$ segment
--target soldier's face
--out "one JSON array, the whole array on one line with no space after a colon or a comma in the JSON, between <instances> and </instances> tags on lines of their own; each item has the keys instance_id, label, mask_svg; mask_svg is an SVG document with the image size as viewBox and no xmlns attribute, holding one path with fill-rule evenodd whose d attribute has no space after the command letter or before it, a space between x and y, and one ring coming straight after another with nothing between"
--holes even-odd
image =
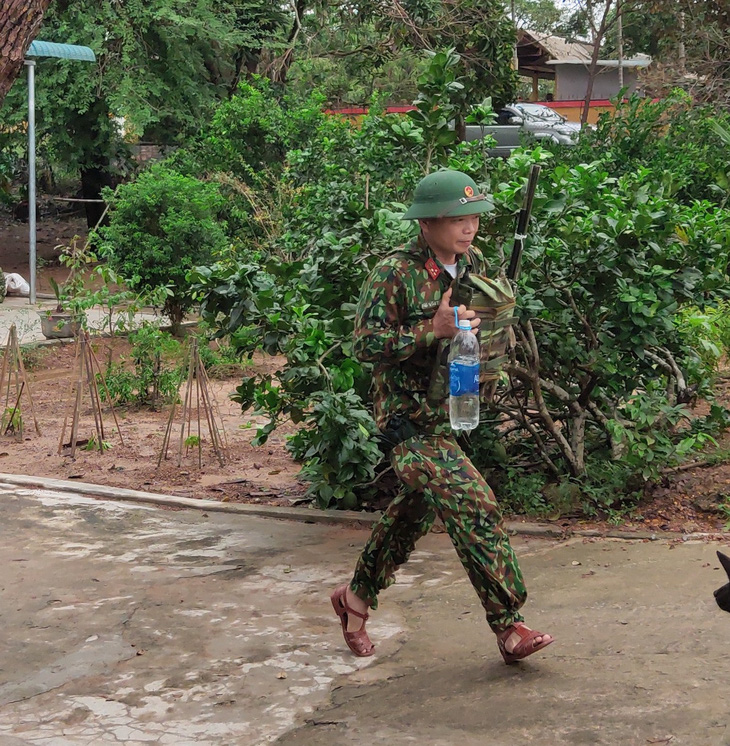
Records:
<instances>
[{"instance_id":1,"label":"soldier's face","mask_svg":"<svg viewBox=\"0 0 730 746\"><path fill-rule=\"evenodd\" d=\"M454 263L459 255L466 253L478 231L479 225L479 214L467 216L436 218L419 221L424 238L439 259L448 264Z\"/></svg>"}]
</instances>

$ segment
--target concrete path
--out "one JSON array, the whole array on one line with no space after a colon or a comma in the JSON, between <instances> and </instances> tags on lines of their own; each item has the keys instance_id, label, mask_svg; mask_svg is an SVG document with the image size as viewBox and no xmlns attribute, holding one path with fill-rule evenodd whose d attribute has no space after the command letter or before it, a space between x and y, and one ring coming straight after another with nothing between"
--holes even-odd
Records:
<instances>
[{"instance_id":1,"label":"concrete path","mask_svg":"<svg viewBox=\"0 0 730 746\"><path fill-rule=\"evenodd\" d=\"M0 498L0 745L208 744L212 746L309 745L540 746L672 744L730 746L729 669L730 617L715 606L711 591L724 581L711 544L533 539L515 539L531 593L527 620L559 638L543 653L513 667L504 666L478 604L445 534L427 535L395 586L387 591L369 627L378 650L372 659L356 659L345 649L327 594L350 574L366 530L190 510L172 510L3 486Z\"/></svg>"},{"instance_id":2,"label":"concrete path","mask_svg":"<svg viewBox=\"0 0 730 746\"><path fill-rule=\"evenodd\" d=\"M15 323L19 341L21 345L45 342L46 338L42 333L39 312L51 311L55 309L56 303L55 299L39 298L37 304L30 305L27 297L7 296L0 304L0 344L5 345L8 337L8 332L11 325ZM104 308L96 307L86 311L88 327L92 334L98 334L108 331L108 313ZM134 324L138 325L145 321L159 321L159 317L150 312L137 312L134 319ZM119 318L116 313L114 319Z\"/></svg>"}]
</instances>

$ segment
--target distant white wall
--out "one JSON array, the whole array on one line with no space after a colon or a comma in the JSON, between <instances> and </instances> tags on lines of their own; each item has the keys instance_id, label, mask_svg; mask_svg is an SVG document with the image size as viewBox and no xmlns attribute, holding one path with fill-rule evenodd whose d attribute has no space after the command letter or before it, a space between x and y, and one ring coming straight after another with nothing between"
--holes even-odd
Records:
<instances>
[{"instance_id":1,"label":"distant white wall","mask_svg":"<svg viewBox=\"0 0 730 746\"><path fill-rule=\"evenodd\" d=\"M556 73L556 83L555 100L581 100L585 98L588 82L588 67L583 65L558 63L554 65ZM595 80L591 99L607 99L614 98L620 90L619 85L618 68L600 68ZM624 68L624 85L628 87L628 94L637 89L637 79L636 68Z\"/></svg>"}]
</instances>

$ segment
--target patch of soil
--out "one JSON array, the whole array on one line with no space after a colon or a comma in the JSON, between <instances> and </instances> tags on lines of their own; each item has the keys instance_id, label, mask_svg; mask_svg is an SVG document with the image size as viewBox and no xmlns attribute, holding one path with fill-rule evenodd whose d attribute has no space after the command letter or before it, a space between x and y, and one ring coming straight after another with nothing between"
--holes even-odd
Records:
<instances>
[{"instance_id":1,"label":"patch of soil","mask_svg":"<svg viewBox=\"0 0 730 746\"><path fill-rule=\"evenodd\" d=\"M243 412L229 397L245 373L223 380L211 379L211 391L217 403L220 416L219 424L228 444L225 464L220 464L211 446L210 436L202 414L201 458L196 447L184 448L179 467L181 411L179 406L166 460L157 467L171 408L165 405L157 411L139 408L117 407L118 431L110 407L103 407L105 438L111 447L103 453L77 448L73 458L68 447L59 448L65 418L69 417L64 442L70 443L70 420L72 385L76 378L75 345L66 344L37 348L24 353L30 389L41 435L35 432L27 398L23 395L24 437L20 442L14 434L0 435L0 471L37 476L78 480L98 484L189 497L238 502L290 505L302 497L306 487L297 481L298 466L285 450L286 437L294 431L293 426L278 429L263 447L253 447L250 442L265 419ZM103 371L109 359L117 360L129 351L129 342L123 338L93 340L92 346ZM78 440L91 439L95 431L88 387L82 387L83 397ZM261 358L245 374L277 366L277 361ZM197 417L194 409L190 434L197 435ZM6 400L4 391L0 405L5 408ZM15 402L11 394L10 407Z\"/></svg>"},{"instance_id":2,"label":"patch of soil","mask_svg":"<svg viewBox=\"0 0 730 746\"><path fill-rule=\"evenodd\" d=\"M26 399L23 404L25 434L21 442L13 434L0 435L0 471L37 476L84 481L114 487L230 502L289 506L303 502L306 485L297 480L300 466L286 452L286 438L296 430L291 423L278 428L263 447L253 447L250 442L266 419L241 412L240 406L228 398L244 376L260 372L273 373L283 361L264 356L254 358L253 365L232 377L211 380L211 388L220 412L220 422L228 444L226 462L220 465L212 449L204 418L202 422L202 465L196 447L183 449L181 463L178 467L181 419L179 406L167 459L157 466L169 417L170 406L154 410L125 407L115 408L120 428L118 432L109 407L104 408L104 425L110 449L104 452L77 449L73 458L68 448L58 449L65 418L69 416L73 380L76 376L75 345L67 344L30 349L23 353L35 410L42 435L35 434ZM622 519L620 529L628 530L720 533L727 522L720 507L730 493L730 464L704 466L700 463L668 474L664 482L649 490L632 517ZM92 346L103 370L108 360L118 360L130 351L126 338L94 339ZM583 528L603 530L616 527L603 521L564 517L553 522L567 531ZM95 431L88 391L84 393L79 439L89 439ZM730 451L730 433L718 441L718 448ZM65 442L70 441L70 426L66 429ZM197 424L194 416L192 434L197 434ZM0 406L5 408L5 391Z\"/></svg>"},{"instance_id":3,"label":"patch of soil","mask_svg":"<svg viewBox=\"0 0 730 746\"><path fill-rule=\"evenodd\" d=\"M60 213L49 203L42 203L36 230L37 282L36 289L38 293L52 294L53 290L49 281L51 277L61 284L68 275L68 270L58 262L62 247L69 244L75 236L79 236L82 242L86 240L87 232L86 219L78 212L66 212ZM11 213L4 211L0 213L0 266L5 273L17 273L29 282L29 228L28 223L14 218Z\"/></svg>"}]
</instances>

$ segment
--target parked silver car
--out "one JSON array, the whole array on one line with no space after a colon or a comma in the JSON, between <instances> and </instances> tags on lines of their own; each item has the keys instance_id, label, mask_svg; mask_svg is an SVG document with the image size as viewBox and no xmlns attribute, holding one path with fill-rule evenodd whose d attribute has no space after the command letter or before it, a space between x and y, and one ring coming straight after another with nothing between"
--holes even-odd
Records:
<instances>
[{"instance_id":1,"label":"parked silver car","mask_svg":"<svg viewBox=\"0 0 730 746\"><path fill-rule=\"evenodd\" d=\"M515 103L498 110L496 123L484 126L466 125L466 141L481 139L486 134L493 136L497 142L496 146L489 150L490 155L507 156L524 142L531 140L546 140L567 145L574 145L582 125L567 120L554 110L544 105L531 103Z\"/></svg>"}]
</instances>

